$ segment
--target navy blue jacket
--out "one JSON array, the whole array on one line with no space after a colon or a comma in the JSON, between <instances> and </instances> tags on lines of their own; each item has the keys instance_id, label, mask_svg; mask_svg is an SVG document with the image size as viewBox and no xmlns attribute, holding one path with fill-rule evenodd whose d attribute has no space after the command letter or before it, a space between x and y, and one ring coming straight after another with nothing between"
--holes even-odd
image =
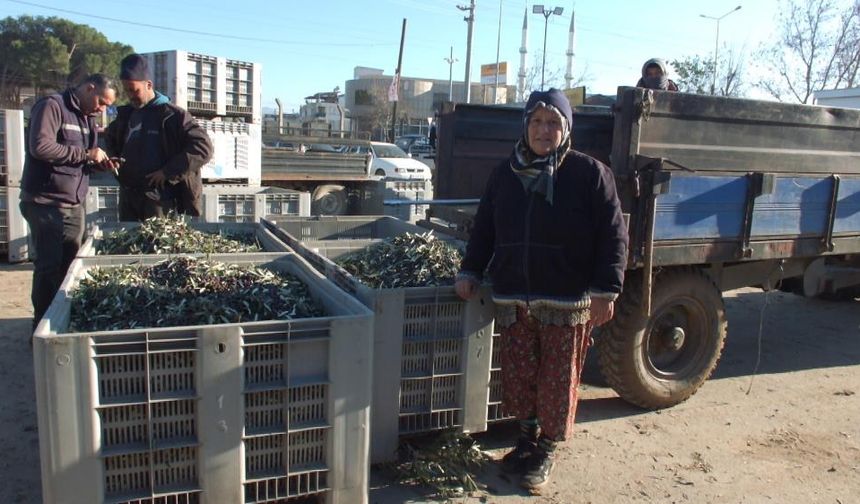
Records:
<instances>
[{"instance_id":1,"label":"navy blue jacket","mask_svg":"<svg viewBox=\"0 0 860 504\"><path fill-rule=\"evenodd\" d=\"M44 97L33 106L30 122L28 144L21 185L26 197L37 203L68 207L80 204L85 201L89 185L89 169L87 165L87 151L97 146L97 132L94 118L83 114L73 91L69 89L62 93Z\"/></svg>"},{"instance_id":2,"label":"navy blue jacket","mask_svg":"<svg viewBox=\"0 0 860 504\"><path fill-rule=\"evenodd\" d=\"M627 234L611 170L597 160L576 151L570 151L557 171L554 188L554 202L551 206L541 193L528 193L507 160L494 170L489 179L477 212L461 271L480 278L488 265L495 295L527 301L540 299L577 300L590 293L612 294L621 292L627 253Z\"/></svg>"},{"instance_id":3,"label":"navy blue jacket","mask_svg":"<svg viewBox=\"0 0 860 504\"><path fill-rule=\"evenodd\" d=\"M213 156L213 146L206 132L187 111L170 103L154 101L141 109L143 134L157 137L156 144L160 146L160 151L152 156L162 161L163 165L145 167L140 159L129 159L131 155L124 150L129 128L129 120L134 109L130 106L119 107L117 117L109 126L106 132L106 150L112 155L122 155L128 159L127 164L119 169L120 184L128 189L145 190L148 186L145 181L145 175L162 168L170 183L170 191L174 194L181 212L198 217L202 212L202 184L201 169Z\"/></svg>"}]
</instances>

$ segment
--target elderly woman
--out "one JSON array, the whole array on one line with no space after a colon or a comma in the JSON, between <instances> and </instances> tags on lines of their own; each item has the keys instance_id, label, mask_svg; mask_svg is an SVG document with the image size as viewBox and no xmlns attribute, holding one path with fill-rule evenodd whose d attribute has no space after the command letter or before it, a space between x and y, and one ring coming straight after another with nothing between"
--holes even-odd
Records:
<instances>
[{"instance_id":1,"label":"elderly woman","mask_svg":"<svg viewBox=\"0 0 860 504\"><path fill-rule=\"evenodd\" d=\"M468 245L455 286L458 294L466 300L474 296L488 263L502 344L502 376L505 410L520 421L521 435L515 448L502 459L502 470L522 473L521 485L531 489L546 483L553 468L556 445L571 435L577 403L577 389L592 327L607 323L614 315L614 301L621 291L626 257L627 236L611 170L599 162L571 148L572 111L566 96L556 88L545 92L532 92L524 111L523 134L509 159L496 168L490 176L478 209Z\"/></svg>"},{"instance_id":2,"label":"elderly woman","mask_svg":"<svg viewBox=\"0 0 860 504\"><path fill-rule=\"evenodd\" d=\"M673 81L668 78L668 68L666 64L662 59L656 58L652 58L645 62L642 68L642 76L635 86L637 87L660 90L675 91L679 90L678 86Z\"/></svg>"}]
</instances>

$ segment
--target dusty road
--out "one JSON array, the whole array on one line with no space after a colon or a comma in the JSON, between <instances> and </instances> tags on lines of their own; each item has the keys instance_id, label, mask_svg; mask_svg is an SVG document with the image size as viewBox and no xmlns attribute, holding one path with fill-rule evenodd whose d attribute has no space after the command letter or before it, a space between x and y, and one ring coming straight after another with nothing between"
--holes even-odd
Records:
<instances>
[{"instance_id":1,"label":"dusty road","mask_svg":"<svg viewBox=\"0 0 860 504\"><path fill-rule=\"evenodd\" d=\"M489 487L484 496L458 499L454 502L527 503L798 503L860 504L860 302L830 302L805 299L789 294L746 289L726 293L729 333L723 357L713 378L691 400L668 410L648 413L625 403L603 385L594 368L585 370L587 382L580 407L575 438L564 444L553 480L538 497L529 497L490 466L478 479ZM0 503L41 503L31 351L25 336L30 326L30 266L1 265L0 270L0 445ZM370 502L383 503L426 502L426 489L406 488L392 484L375 474ZM509 429L499 429L480 439L497 456L515 440ZM754 376L759 344L761 348L759 370ZM765 308L759 341L759 316Z\"/></svg>"}]
</instances>

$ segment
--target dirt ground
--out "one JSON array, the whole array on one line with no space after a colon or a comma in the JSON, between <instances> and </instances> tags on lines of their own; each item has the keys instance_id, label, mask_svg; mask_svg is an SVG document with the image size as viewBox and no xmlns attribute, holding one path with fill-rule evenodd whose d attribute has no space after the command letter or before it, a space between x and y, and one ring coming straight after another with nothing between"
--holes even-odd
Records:
<instances>
[{"instance_id":1,"label":"dirt ground","mask_svg":"<svg viewBox=\"0 0 860 504\"><path fill-rule=\"evenodd\" d=\"M492 464L478 478L488 489L482 496L457 499L453 502L524 503L822 503L839 504L860 503L860 302L833 302L805 299L791 294L744 289L726 293L729 334L722 360L712 379L689 401L668 410L648 412L629 405L603 384L592 363L586 373L575 438L563 444L552 482L537 496L528 496L513 482L503 479ZM31 265L0 265L0 443L0 503L41 503L35 404L31 351L27 340L31 311L29 301ZM428 489L397 486L375 472L372 479L371 503L428 502ZM514 442L514 431L504 426L480 437L480 441L497 458Z\"/></svg>"}]
</instances>

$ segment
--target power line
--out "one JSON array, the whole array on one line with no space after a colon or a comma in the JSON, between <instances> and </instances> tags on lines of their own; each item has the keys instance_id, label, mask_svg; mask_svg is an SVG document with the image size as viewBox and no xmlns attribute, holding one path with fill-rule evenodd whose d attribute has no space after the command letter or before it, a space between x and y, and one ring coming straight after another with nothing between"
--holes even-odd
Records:
<instances>
[{"instance_id":1,"label":"power line","mask_svg":"<svg viewBox=\"0 0 860 504\"><path fill-rule=\"evenodd\" d=\"M384 46L394 45L390 43L372 43L368 44L344 43L311 43L299 41L292 41L241 36L177 28L133 21L58 8L20 0L8 0L9 2L59 12L130 25L167 31L227 39L288 45L338 46L350 47L361 46L367 47Z\"/></svg>"}]
</instances>

